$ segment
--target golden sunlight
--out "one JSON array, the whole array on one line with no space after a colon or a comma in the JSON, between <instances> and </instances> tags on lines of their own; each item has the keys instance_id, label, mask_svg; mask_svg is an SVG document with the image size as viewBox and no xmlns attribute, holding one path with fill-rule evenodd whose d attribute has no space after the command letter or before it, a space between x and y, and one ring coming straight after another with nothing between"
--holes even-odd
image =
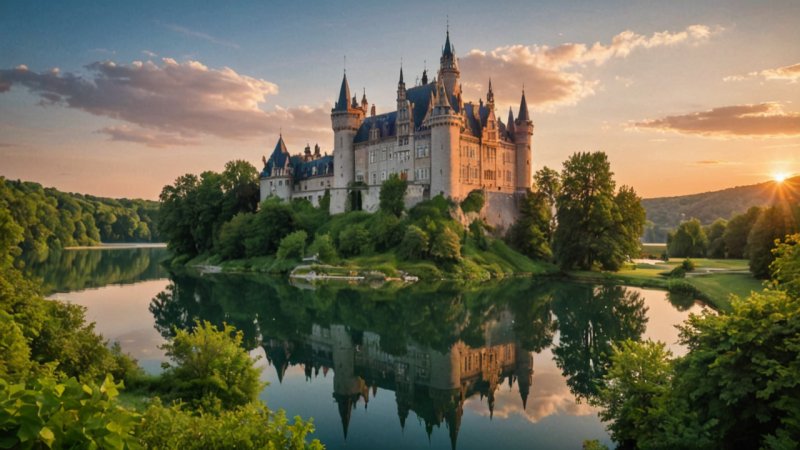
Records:
<instances>
[{"instance_id":1,"label":"golden sunlight","mask_svg":"<svg viewBox=\"0 0 800 450\"><path fill-rule=\"evenodd\" d=\"M777 183L781 183L786 180L789 176L787 173L783 172L777 172L772 174L773 180L777 182Z\"/></svg>"}]
</instances>

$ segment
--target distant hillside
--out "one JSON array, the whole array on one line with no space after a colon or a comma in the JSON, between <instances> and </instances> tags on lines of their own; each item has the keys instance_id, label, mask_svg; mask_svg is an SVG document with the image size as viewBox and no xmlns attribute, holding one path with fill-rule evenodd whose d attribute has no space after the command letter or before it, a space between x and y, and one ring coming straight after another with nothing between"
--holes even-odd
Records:
<instances>
[{"instance_id":1,"label":"distant hillside","mask_svg":"<svg viewBox=\"0 0 800 450\"><path fill-rule=\"evenodd\" d=\"M744 213L750 206L763 206L772 204L782 199L795 203L800 202L800 175L780 183L770 181L754 185L740 186L718 191L681 196L643 199L642 203L646 211L648 220L654 223L656 230L666 230L674 228L684 219L697 218L704 224L709 224L718 218L728 219L735 214ZM649 240L663 240L659 238Z\"/></svg>"}]
</instances>

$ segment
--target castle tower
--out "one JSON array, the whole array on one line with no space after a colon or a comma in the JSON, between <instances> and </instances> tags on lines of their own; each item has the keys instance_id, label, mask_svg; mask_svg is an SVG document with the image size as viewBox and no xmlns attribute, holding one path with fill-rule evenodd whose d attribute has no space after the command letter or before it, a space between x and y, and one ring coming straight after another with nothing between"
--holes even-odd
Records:
<instances>
[{"instance_id":1,"label":"castle tower","mask_svg":"<svg viewBox=\"0 0 800 450\"><path fill-rule=\"evenodd\" d=\"M264 158L264 167L260 181L260 199L261 201L270 196L276 196L284 200L290 200L292 192L293 169L290 156L284 141L280 135L275 147L268 160Z\"/></svg>"},{"instance_id":2,"label":"castle tower","mask_svg":"<svg viewBox=\"0 0 800 450\"><path fill-rule=\"evenodd\" d=\"M343 78L338 99L331 113L332 126L334 133L334 146L333 153L335 166L334 173L333 188L331 194L330 212L334 214L344 212L346 208L349 188L354 181L355 164L354 145L354 137L364 118L365 112L357 103L354 96L352 104L350 102L350 91L345 73Z\"/></svg>"},{"instance_id":3,"label":"castle tower","mask_svg":"<svg viewBox=\"0 0 800 450\"><path fill-rule=\"evenodd\" d=\"M491 79L489 79L487 97L486 95L487 102L486 106L488 110L485 127L482 134L485 141L497 141L499 137L498 134L497 120L495 114L495 110L494 95L492 87Z\"/></svg>"},{"instance_id":4,"label":"castle tower","mask_svg":"<svg viewBox=\"0 0 800 450\"><path fill-rule=\"evenodd\" d=\"M413 131L413 117L410 104L406 96L406 89L403 76L403 71L401 65L397 91L397 108L396 125L398 145L407 145L409 142L410 135Z\"/></svg>"},{"instance_id":5,"label":"castle tower","mask_svg":"<svg viewBox=\"0 0 800 450\"><path fill-rule=\"evenodd\" d=\"M516 173L515 178L516 182L515 187L518 192L529 190L532 182L532 157L531 144L534 127L529 115L525 94L523 89L518 116L514 122L514 141L516 145Z\"/></svg>"},{"instance_id":6,"label":"castle tower","mask_svg":"<svg viewBox=\"0 0 800 450\"><path fill-rule=\"evenodd\" d=\"M440 66L438 79L441 79L444 83L446 91L451 95L457 97L460 93L460 73L457 60L454 49L450 42L449 29L448 29L445 43L440 60Z\"/></svg>"},{"instance_id":7,"label":"castle tower","mask_svg":"<svg viewBox=\"0 0 800 450\"><path fill-rule=\"evenodd\" d=\"M461 186L458 179L460 168L460 132L463 122L463 117L454 110L450 103L444 81L441 77L436 80L435 99L431 110L429 114L427 124L431 130L431 174L430 195L435 196L440 194L446 197L461 199Z\"/></svg>"}]
</instances>

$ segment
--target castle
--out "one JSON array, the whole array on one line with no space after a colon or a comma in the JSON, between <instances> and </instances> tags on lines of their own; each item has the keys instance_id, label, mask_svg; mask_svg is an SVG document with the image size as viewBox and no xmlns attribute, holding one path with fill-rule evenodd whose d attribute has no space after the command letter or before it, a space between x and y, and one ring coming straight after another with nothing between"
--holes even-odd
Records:
<instances>
[{"instance_id":1,"label":"castle","mask_svg":"<svg viewBox=\"0 0 800 450\"><path fill-rule=\"evenodd\" d=\"M407 89L401 67L397 87L396 110L377 115L374 105L370 106L364 93L360 102L351 93L345 73L338 97L331 114L334 139L332 156L322 155L317 144L313 153L308 145L303 154L290 156L281 135L269 159L265 158L260 181L261 200L273 194L283 199L305 198L317 205L326 192L330 192L330 213L359 209L377 211L381 184L392 174L397 174L409 182L405 201L407 206L440 194L458 201L474 190L483 190L487 203L481 214L493 226L509 225L516 215L516 195L525 192L531 186L531 144L533 128L523 90L516 120L510 107L506 124L495 116L494 93L490 79L485 103L481 99L477 104L463 101L459 67L448 29L437 76L429 83L426 70L422 75L420 84Z\"/></svg>"}]
</instances>

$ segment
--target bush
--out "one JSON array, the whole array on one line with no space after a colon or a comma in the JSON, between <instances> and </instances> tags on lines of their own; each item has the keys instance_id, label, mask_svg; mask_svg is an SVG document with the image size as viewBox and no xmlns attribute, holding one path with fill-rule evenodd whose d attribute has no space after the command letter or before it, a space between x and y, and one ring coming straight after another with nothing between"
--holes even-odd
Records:
<instances>
[{"instance_id":1,"label":"bush","mask_svg":"<svg viewBox=\"0 0 800 450\"><path fill-rule=\"evenodd\" d=\"M689 258L687 258L682 261L681 266L684 270L686 272L690 272L695 270L696 266L694 262Z\"/></svg>"},{"instance_id":2,"label":"bush","mask_svg":"<svg viewBox=\"0 0 800 450\"><path fill-rule=\"evenodd\" d=\"M472 190L460 204L461 208L464 213L468 213L472 212L479 213L483 207L485 203L485 198L483 190Z\"/></svg>"},{"instance_id":3,"label":"bush","mask_svg":"<svg viewBox=\"0 0 800 450\"><path fill-rule=\"evenodd\" d=\"M310 449L321 450L323 447L317 439L306 445L305 439L308 434L313 432L312 422L304 422L298 417L294 417L294 423L290 424L283 411L273 412L260 404L249 404L235 409L214 414L195 415L187 411L180 405L166 407L156 400L144 413L142 425L138 434L143 444L150 448L166 449L255 448L293 449Z\"/></svg>"},{"instance_id":4,"label":"bush","mask_svg":"<svg viewBox=\"0 0 800 450\"><path fill-rule=\"evenodd\" d=\"M276 256L278 260L297 259L302 259L303 255L304 255L306 242L308 236L306 232L301 230L289 234L281 240Z\"/></svg>"},{"instance_id":5,"label":"bush","mask_svg":"<svg viewBox=\"0 0 800 450\"><path fill-rule=\"evenodd\" d=\"M370 248L370 234L363 225L358 224L342 231L339 236L339 253L345 257L357 256L368 252Z\"/></svg>"},{"instance_id":6,"label":"bush","mask_svg":"<svg viewBox=\"0 0 800 450\"><path fill-rule=\"evenodd\" d=\"M422 258L427 255L429 244L429 239L427 234L422 229L415 225L411 225L407 227L398 250L399 255L406 259L417 259Z\"/></svg>"},{"instance_id":7,"label":"bush","mask_svg":"<svg viewBox=\"0 0 800 450\"><path fill-rule=\"evenodd\" d=\"M91 383L83 384L73 377L61 382L47 378L35 381L30 384L23 383L12 385L0 377L0 445L4 448L40 448L46 447L67 448L123 448L137 447L138 443L133 433L139 419L138 415L119 406L116 399L121 384L115 384L112 377L108 376L100 387Z\"/></svg>"},{"instance_id":8,"label":"bush","mask_svg":"<svg viewBox=\"0 0 800 450\"><path fill-rule=\"evenodd\" d=\"M400 221L396 216L382 212L378 212L371 217L369 229L376 247L380 251L385 251L395 246L399 243L403 236Z\"/></svg>"},{"instance_id":9,"label":"bush","mask_svg":"<svg viewBox=\"0 0 800 450\"><path fill-rule=\"evenodd\" d=\"M444 228L439 234L435 236L431 245L430 252L431 256L439 260L446 261L457 261L461 256L461 245L459 236L454 232L448 228Z\"/></svg>"},{"instance_id":10,"label":"bush","mask_svg":"<svg viewBox=\"0 0 800 450\"><path fill-rule=\"evenodd\" d=\"M380 206L380 210L395 216L400 216L405 209L404 200L408 184L406 180L401 178L396 174L391 174L387 180L383 182L379 194Z\"/></svg>"},{"instance_id":11,"label":"bush","mask_svg":"<svg viewBox=\"0 0 800 450\"><path fill-rule=\"evenodd\" d=\"M314 241L309 248L309 254L313 255L317 255L319 260L326 263L333 263L338 259L334 245L330 235L326 233L327 234L317 235Z\"/></svg>"},{"instance_id":12,"label":"bush","mask_svg":"<svg viewBox=\"0 0 800 450\"><path fill-rule=\"evenodd\" d=\"M683 265L682 265L674 267L669 273L668 271L668 276L671 278L684 278L686 274L686 270Z\"/></svg>"},{"instance_id":13,"label":"bush","mask_svg":"<svg viewBox=\"0 0 800 450\"><path fill-rule=\"evenodd\" d=\"M263 386L259 379L261 370L253 366L254 361L242 347L243 334L232 326L225 324L221 330L209 322L196 322L196 326L193 331L177 330L175 337L162 347L173 361L175 365L167 368L163 375L164 385L173 397L178 398L199 407L207 407L218 402L224 408L230 408L247 404L255 400Z\"/></svg>"}]
</instances>

